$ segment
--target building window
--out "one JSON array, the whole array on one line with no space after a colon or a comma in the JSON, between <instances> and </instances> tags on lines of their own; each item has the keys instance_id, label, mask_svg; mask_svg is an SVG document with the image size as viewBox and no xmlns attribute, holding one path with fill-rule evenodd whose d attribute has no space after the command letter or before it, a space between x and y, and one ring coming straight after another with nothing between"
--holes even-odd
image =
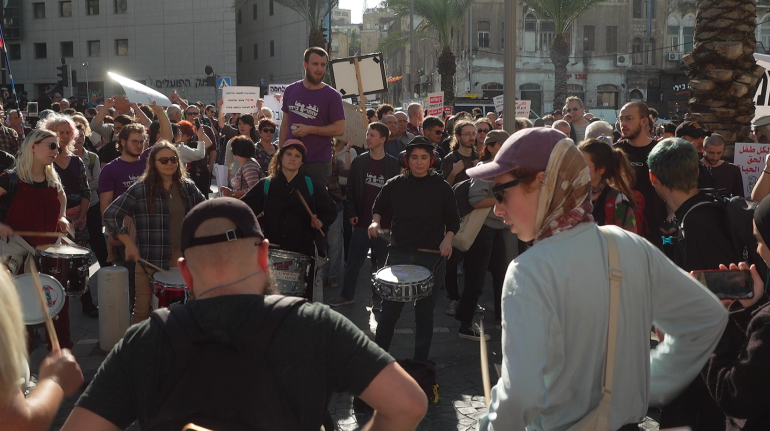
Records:
<instances>
[{"instance_id":1,"label":"building window","mask_svg":"<svg viewBox=\"0 0 770 431\"><path fill-rule=\"evenodd\" d=\"M525 52L535 52L537 44L536 41L537 20L533 14L527 14L525 18L524 29L524 42L523 44Z\"/></svg>"},{"instance_id":2,"label":"building window","mask_svg":"<svg viewBox=\"0 0 770 431\"><path fill-rule=\"evenodd\" d=\"M656 4L655 6L656 0L646 0L643 2L643 6L644 10L643 13L646 19L648 17L652 19L656 18Z\"/></svg>"},{"instance_id":3,"label":"building window","mask_svg":"<svg viewBox=\"0 0 770 431\"><path fill-rule=\"evenodd\" d=\"M606 26L606 40L605 49L606 53L617 53L618 30L618 26Z\"/></svg>"},{"instance_id":4,"label":"building window","mask_svg":"<svg viewBox=\"0 0 770 431\"><path fill-rule=\"evenodd\" d=\"M274 57L275 53L275 49L274 42L272 39L270 42L270 57Z\"/></svg>"},{"instance_id":5,"label":"building window","mask_svg":"<svg viewBox=\"0 0 770 431\"><path fill-rule=\"evenodd\" d=\"M35 19L44 19L45 17L45 3L33 3L33 9L34 13L33 15Z\"/></svg>"},{"instance_id":6,"label":"building window","mask_svg":"<svg viewBox=\"0 0 770 431\"><path fill-rule=\"evenodd\" d=\"M618 109L618 104L619 94L618 87L611 85L599 85L597 88L597 105L599 108L612 109Z\"/></svg>"},{"instance_id":7,"label":"building window","mask_svg":"<svg viewBox=\"0 0 770 431\"><path fill-rule=\"evenodd\" d=\"M242 22L242 12L243 11L239 10L237 12L237 24L241 24Z\"/></svg>"},{"instance_id":8,"label":"building window","mask_svg":"<svg viewBox=\"0 0 770 431\"><path fill-rule=\"evenodd\" d=\"M71 1L60 1L59 4L60 17L71 17L72 15L72 5Z\"/></svg>"},{"instance_id":9,"label":"building window","mask_svg":"<svg viewBox=\"0 0 770 431\"><path fill-rule=\"evenodd\" d=\"M682 33L683 51L686 53L692 52L693 48L694 26L687 26L682 28Z\"/></svg>"},{"instance_id":10,"label":"building window","mask_svg":"<svg viewBox=\"0 0 770 431\"><path fill-rule=\"evenodd\" d=\"M633 12L633 18L643 18L642 11L642 5L643 1L641 0L633 0L633 6L632 4Z\"/></svg>"},{"instance_id":11,"label":"building window","mask_svg":"<svg viewBox=\"0 0 770 431\"><path fill-rule=\"evenodd\" d=\"M480 21L478 24L478 48L489 48L490 44L490 23L486 21Z\"/></svg>"},{"instance_id":12,"label":"building window","mask_svg":"<svg viewBox=\"0 0 770 431\"><path fill-rule=\"evenodd\" d=\"M632 64L637 65L641 65L643 56L642 49L642 41L638 38L634 38L632 45Z\"/></svg>"},{"instance_id":13,"label":"building window","mask_svg":"<svg viewBox=\"0 0 770 431\"><path fill-rule=\"evenodd\" d=\"M496 96L503 94L503 84L495 82L487 83L481 86L482 90L483 98L487 99L491 99Z\"/></svg>"},{"instance_id":14,"label":"building window","mask_svg":"<svg viewBox=\"0 0 770 431\"><path fill-rule=\"evenodd\" d=\"M47 58L47 47L45 43L35 43L34 45L35 57L37 59L43 59Z\"/></svg>"},{"instance_id":15,"label":"building window","mask_svg":"<svg viewBox=\"0 0 770 431\"><path fill-rule=\"evenodd\" d=\"M118 14L123 14L127 13L127 0L115 0L115 13Z\"/></svg>"},{"instance_id":16,"label":"building window","mask_svg":"<svg viewBox=\"0 0 770 431\"><path fill-rule=\"evenodd\" d=\"M116 55L119 56L127 56L128 54L128 39L116 39L115 41L115 45Z\"/></svg>"},{"instance_id":17,"label":"building window","mask_svg":"<svg viewBox=\"0 0 770 431\"><path fill-rule=\"evenodd\" d=\"M767 53L770 48L770 15L766 15L761 19L757 19L756 33L756 37L757 45L762 45L757 47L757 51L760 52Z\"/></svg>"},{"instance_id":18,"label":"building window","mask_svg":"<svg viewBox=\"0 0 770 431\"><path fill-rule=\"evenodd\" d=\"M90 57L98 57L101 55L100 50L100 43L99 39L94 41L87 41L88 55Z\"/></svg>"},{"instance_id":19,"label":"building window","mask_svg":"<svg viewBox=\"0 0 770 431\"><path fill-rule=\"evenodd\" d=\"M237 49L237 62L241 63L243 60L243 52L242 47L239 46Z\"/></svg>"},{"instance_id":20,"label":"building window","mask_svg":"<svg viewBox=\"0 0 770 431\"><path fill-rule=\"evenodd\" d=\"M583 51L595 51L595 26L591 25L585 25L583 28Z\"/></svg>"},{"instance_id":21,"label":"building window","mask_svg":"<svg viewBox=\"0 0 770 431\"><path fill-rule=\"evenodd\" d=\"M86 9L87 15L99 15L99 0L86 0Z\"/></svg>"},{"instance_id":22,"label":"building window","mask_svg":"<svg viewBox=\"0 0 770 431\"><path fill-rule=\"evenodd\" d=\"M73 42L69 41L70 42L62 42L60 43L61 51L61 56L64 57L74 57L74 51Z\"/></svg>"},{"instance_id":23,"label":"building window","mask_svg":"<svg viewBox=\"0 0 770 431\"><path fill-rule=\"evenodd\" d=\"M258 45L256 42L253 46L253 57L255 60L258 59Z\"/></svg>"},{"instance_id":24,"label":"building window","mask_svg":"<svg viewBox=\"0 0 770 431\"><path fill-rule=\"evenodd\" d=\"M21 45L19 44L9 44L8 47L8 52L9 60L21 60Z\"/></svg>"},{"instance_id":25,"label":"building window","mask_svg":"<svg viewBox=\"0 0 770 431\"><path fill-rule=\"evenodd\" d=\"M567 87L567 95L568 97L573 96L577 97L582 101L586 100L585 95L585 91L583 85L575 84L568 84Z\"/></svg>"},{"instance_id":26,"label":"building window","mask_svg":"<svg viewBox=\"0 0 770 431\"><path fill-rule=\"evenodd\" d=\"M672 26L668 25L667 28L667 52L680 52L679 31L679 26Z\"/></svg>"},{"instance_id":27,"label":"building window","mask_svg":"<svg viewBox=\"0 0 770 431\"><path fill-rule=\"evenodd\" d=\"M553 21L547 21L543 20L540 22L539 45L539 50L543 52L549 52L552 43L555 35L555 25Z\"/></svg>"},{"instance_id":28,"label":"building window","mask_svg":"<svg viewBox=\"0 0 770 431\"><path fill-rule=\"evenodd\" d=\"M22 6L26 5L26 3L22 4L22 0L3 0L2 5L3 13L2 28L5 41L12 40L16 40L21 39L22 21Z\"/></svg>"},{"instance_id":29,"label":"building window","mask_svg":"<svg viewBox=\"0 0 770 431\"><path fill-rule=\"evenodd\" d=\"M651 38L645 42L645 52L644 54L646 59L645 64L654 66L656 63L656 57L655 40Z\"/></svg>"},{"instance_id":30,"label":"building window","mask_svg":"<svg viewBox=\"0 0 770 431\"><path fill-rule=\"evenodd\" d=\"M273 0L270 0L269 3L269 15L272 16L274 15L274 4Z\"/></svg>"},{"instance_id":31,"label":"building window","mask_svg":"<svg viewBox=\"0 0 770 431\"><path fill-rule=\"evenodd\" d=\"M252 18L253 20L257 20L258 16L258 4L256 3L255 2L252 6Z\"/></svg>"}]
</instances>

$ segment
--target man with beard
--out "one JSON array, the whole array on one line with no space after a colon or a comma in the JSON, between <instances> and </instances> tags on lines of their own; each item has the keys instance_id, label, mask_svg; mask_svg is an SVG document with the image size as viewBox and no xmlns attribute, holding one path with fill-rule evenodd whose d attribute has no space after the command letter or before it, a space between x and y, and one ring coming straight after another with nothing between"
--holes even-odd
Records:
<instances>
[{"instance_id":1,"label":"man with beard","mask_svg":"<svg viewBox=\"0 0 770 431\"><path fill-rule=\"evenodd\" d=\"M477 131L473 123L469 121L461 121L454 126L454 138L451 145L452 151L443 160L441 164L441 168L445 180L451 185L458 183L469 178L466 173L466 169L470 168L476 165L479 157L474 149Z\"/></svg>"},{"instance_id":2,"label":"man with beard","mask_svg":"<svg viewBox=\"0 0 770 431\"><path fill-rule=\"evenodd\" d=\"M691 143L695 147L699 157L703 156L704 148L703 146L704 142L704 138L707 134L705 129L698 123L693 121L685 121L676 128L675 135Z\"/></svg>"},{"instance_id":3,"label":"man with beard","mask_svg":"<svg viewBox=\"0 0 770 431\"><path fill-rule=\"evenodd\" d=\"M622 137L614 146L623 149L636 173L636 182L633 188L640 193L643 200L643 210L644 220L637 219L637 225L640 233L653 244L660 248L662 244L662 237L664 233L661 229L667 216L666 205L654 189L650 180L647 162L648 156L657 143L657 140L649 136L649 111L647 105L641 102L630 102L621 109L619 120ZM637 202L642 203L638 198Z\"/></svg>"},{"instance_id":4,"label":"man with beard","mask_svg":"<svg viewBox=\"0 0 770 431\"><path fill-rule=\"evenodd\" d=\"M291 84L285 88L282 110L285 114L280 128L279 141L281 145L288 139L296 139L302 142L307 150L305 161L303 165L303 174L312 178L321 184L327 184L331 174L332 138L344 134L345 118L341 96L336 90L322 82L326 72L328 61L328 53L320 47L312 47L305 50L303 66L305 70L305 79Z\"/></svg>"},{"instance_id":5,"label":"man with beard","mask_svg":"<svg viewBox=\"0 0 770 431\"><path fill-rule=\"evenodd\" d=\"M704 150L701 162L706 168L713 179L715 188L725 190L727 195L738 196L744 196L744 190L741 170L738 166L721 160L725 147L726 143L724 139L721 135L715 133L708 137L703 141L704 145Z\"/></svg>"}]
</instances>

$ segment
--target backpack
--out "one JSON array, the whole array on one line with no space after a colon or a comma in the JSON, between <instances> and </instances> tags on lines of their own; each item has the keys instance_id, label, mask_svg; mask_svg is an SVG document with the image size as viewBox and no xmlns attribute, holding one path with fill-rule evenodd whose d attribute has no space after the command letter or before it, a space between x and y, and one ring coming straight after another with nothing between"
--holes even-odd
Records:
<instances>
[{"instance_id":1,"label":"backpack","mask_svg":"<svg viewBox=\"0 0 770 431\"><path fill-rule=\"evenodd\" d=\"M717 206L723 209L725 217L725 230L729 239L735 250L739 252L743 261L750 265L755 264L762 280L766 282L768 266L757 252L757 240L753 234L753 215L758 203L747 199L741 196L735 196L729 197L724 194L724 189L699 189L712 198L712 202L701 202L694 205L686 212L679 225L679 229L683 230L686 217L694 209L704 205ZM724 262L726 265L733 262Z\"/></svg>"},{"instance_id":2,"label":"backpack","mask_svg":"<svg viewBox=\"0 0 770 431\"><path fill-rule=\"evenodd\" d=\"M306 301L301 298L267 294L264 298L265 308L261 310L257 307L251 310L232 340L222 331L203 332L187 308L181 304L153 311L152 318L169 337L174 351L174 365L158 393L157 406L151 416L149 430L181 430L185 424L193 422L197 425L220 431L237 430L280 430L299 429L298 419L289 412L283 393L297 388L278 388L267 361L266 354L270 339L286 315L296 306ZM234 380L232 372L237 370L243 371Z\"/></svg>"},{"instance_id":3,"label":"backpack","mask_svg":"<svg viewBox=\"0 0 770 431\"><path fill-rule=\"evenodd\" d=\"M396 361L418 384L423 391L430 402L437 403L439 398L438 391L439 386L436 382L437 375L434 362L430 360L423 362L410 359L401 359Z\"/></svg>"},{"instance_id":4,"label":"backpack","mask_svg":"<svg viewBox=\"0 0 770 431\"><path fill-rule=\"evenodd\" d=\"M466 179L452 186L460 218L461 218L469 214L475 209L469 202L469 192L471 183L471 179Z\"/></svg>"}]
</instances>

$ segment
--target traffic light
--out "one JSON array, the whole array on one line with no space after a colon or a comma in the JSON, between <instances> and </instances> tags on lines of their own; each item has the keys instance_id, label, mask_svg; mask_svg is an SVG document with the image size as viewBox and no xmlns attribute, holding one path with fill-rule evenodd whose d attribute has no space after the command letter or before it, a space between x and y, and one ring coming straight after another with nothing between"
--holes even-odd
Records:
<instances>
[{"instance_id":1,"label":"traffic light","mask_svg":"<svg viewBox=\"0 0 770 431\"><path fill-rule=\"evenodd\" d=\"M59 77L58 85L64 87L70 87L69 65L63 65L57 67L60 73L57 73L57 77Z\"/></svg>"}]
</instances>

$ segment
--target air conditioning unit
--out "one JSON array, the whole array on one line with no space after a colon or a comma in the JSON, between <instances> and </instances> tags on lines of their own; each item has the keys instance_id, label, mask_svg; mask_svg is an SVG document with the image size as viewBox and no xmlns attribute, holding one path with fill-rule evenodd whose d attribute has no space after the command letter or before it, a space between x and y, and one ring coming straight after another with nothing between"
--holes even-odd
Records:
<instances>
[{"instance_id":1,"label":"air conditioning unit","mask_svg":"<svg viewBox=\"0 0 770 431\"><path fill-rule=\"evenodd\" d=\"M669 52L666 57L668 61L679 61L681 58L681 53L677 52Z\"/></svg>"},{"instance_id":2,"label":"air conditioning unit","mask_svg":"<svg viewBox=\"0 0 770 431\"><path fill-rule=\"evenodd\" d=\"M631 63L630 55L628 54L617 54L616 57L616 66L629 66Z\"/></svg>"}]
</instances>

